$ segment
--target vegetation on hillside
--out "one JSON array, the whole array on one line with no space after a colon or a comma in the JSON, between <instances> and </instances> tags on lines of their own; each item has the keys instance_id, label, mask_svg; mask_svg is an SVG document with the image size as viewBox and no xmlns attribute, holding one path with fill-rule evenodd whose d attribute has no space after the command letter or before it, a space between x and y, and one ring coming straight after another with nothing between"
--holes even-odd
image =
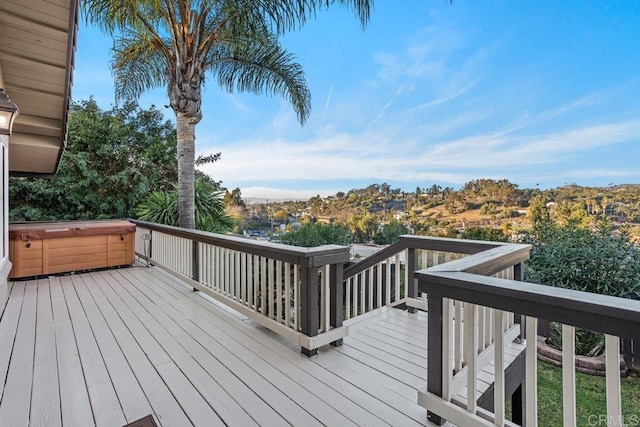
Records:
<instances>
[{"instance_id":1,"label":"vegetation on hillside","mask_svg":"<svg viewBox=\"0 0 640 427\"><path fill-rule=\"evenodd\" d=\"M631 185L591 188L572 185L550 190L522 189L506 180L481 179L468 182L459 189L434 185L430 187L417 187L414 192L407 192L398 188L394 189L386 183L374 184L362 189L354 189L324 198L316 196L306 201L273 202L248 206L244 212L246 228L254 228L264 224L275 228L282 224L289 228L297 223L312 222L333 223L347 226L355 243L391 243L392 239L380 239L382 231L390 224L399 224L410 234L504 241L532 228L536 222L551 220L560 225L590 226L602 218L608 218L615 229L628 222L627 231L632 238L639 239L640 232L640 185Z\"/></svg>"},{"instance_id":2,"label":"vegetation on hillside","mask_svg":"<svg viewBox=\"0 0 640 427\"><path fill-rule=\"evenodd\" d=\"M313 197L306 201L293 201L248 205L243 201L240 189L227 190L210 177L196 171L197 180L206 183L208 195L224 192L223 200L226 212L233 220L231 231L258 230L280 234L282 229L290 231L305 223L335 224L348 231L352 243L390 244L404 233L488 240L507 240L521 234L540 221L552 220L559 225L589 226L599 218L608 218L615 229L627 222L626 231L635 240L640 236L640 185L613 186L602 188L590 188L571 185L551 190L523 189L506 180L479 179L468 182L459 189L435 185L416 187L415 191L407 192L384 183L338 193L329 197ZM49 179L32 179L14 177L10 179L10 221L90 219L137 216L139 204L156 192L164 193L168 206L177 177L175 125L164 119L162 113L153 107L145 111L132 102L103 111L94 99L72 104L69 121L69 141L56 176ZM196 159L196 165L218 160L221 154ZM205 229L222 231L229 228L207 227ZM166 212L165 218L173 217L171 212Z\"/></svg>"}]
</instances>

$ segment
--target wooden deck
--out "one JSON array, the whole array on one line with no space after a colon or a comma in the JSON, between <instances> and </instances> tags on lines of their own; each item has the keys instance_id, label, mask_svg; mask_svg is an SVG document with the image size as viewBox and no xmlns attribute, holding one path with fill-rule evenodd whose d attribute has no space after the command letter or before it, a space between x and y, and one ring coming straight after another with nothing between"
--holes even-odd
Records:
<instances>
[{"instance_id":1,"label":"wooden deck","mask_svg":"<svg viewBox=\"0 0 640 427\"><path fill-rule=\"evenodd\" d=\"M248 319L212 302L156 268L133 267L128 269L112 270L13 283L9 300L0 322L0 418L2 426L55 425L78 425L121 426L151 414L163 426L207 425L269 426L428 425L425 409L417 405L417 390L426 385L426 315L386 308L353 325L341 348L322 348L319 355L309 359L276 336Z\"/></svg>"}]
</instances>

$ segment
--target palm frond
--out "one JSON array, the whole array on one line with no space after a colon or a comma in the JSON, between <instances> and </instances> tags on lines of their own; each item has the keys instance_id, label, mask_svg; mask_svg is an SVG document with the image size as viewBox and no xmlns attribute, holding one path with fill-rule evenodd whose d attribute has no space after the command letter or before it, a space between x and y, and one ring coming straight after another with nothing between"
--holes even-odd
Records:
<instances>
[{"instance_id":1,"label":"palm frond","mask_svg":"<svg viewBox=\"0 0 640 427\"><path fill-rule=\"evenodd\" d=\"M116 99L136 99L146 90L167 85L167 71L170 66L161 49L158 49L157 42L145 32L128 32L123 36L115 39L111 67L115 81Z\"/></svg>"},{"instance_id":2,"label":"palm frond","mask_svg":"<svg viewBox=\"0 0 640 427\"><path fill-rule=\"evenodd\" d=\"M224 196L223 192L215 191L210 184L202 180L195 180L195 205L196 227L200 230L214 232L225 232L233 228L233 220L225 211ZM138 207L136 211L139 219L160 224L178 226L179 220L178 190L175 184L173 190L166 192L152 192L147 197Z\"/></svg>"},{"instance_id":3,"label":"palm frond","mask_svg":"<svg viewBox=\"0 0 640 427\"><path fill-rule=\"evenodd\" d=\"M370 17L373 0L243 0L236 2L245 7L253 8L258 13L262 13L265 18L271 23L272 27L276 34L280 35L292 30L299 30L310 19L315 17L318 12L331 6L337 4L348 8L353 11L359 20L363 28L368 24Z\"/></svg>"},{"instance_id":4,"label":"palm frond","mask_svg":"<svg viewBox=\"0 0 640 427\"><path fill-rule=\"evenodd\" d=\"M280 95L286 97L297 114L299 122L303 124L309 116L311 107L311 95L304 76L304 72L301 65L295 61L295 56L283 49L274 36L267 35L259 39L243 39L235 38L228 44L219 43L212 52L208 60L209 68L217 77L219 85L231 93L235 91L271 95Z\"/></svg>"},{"instance_id":5,"label":"palm frond","mask_svg":"<svg viewBox=\"0 0 640 427\"><path fill-rule=\"evenodd\" d=\"M168 225L177 226L178 224L178 203L176 195L169 192L162 192L154 191L148 195L144 202L139 205L136 211L139 219L145 221Z\"/></svg>"},{"instance_id":6,"label":"palm frond","mask_svg":"<svg viewBox=\"0 0 640 427\"><path fill-rule=\"evenodd\" d=\"M90 22L97 25L104 31L110 34L114 34L120 31L133 28L141 29L144 28L148 31L156 35L167 29L163 8L161 5L161 0L83 0L83 8L86 21Z\"/></svg>"}]
</instances>

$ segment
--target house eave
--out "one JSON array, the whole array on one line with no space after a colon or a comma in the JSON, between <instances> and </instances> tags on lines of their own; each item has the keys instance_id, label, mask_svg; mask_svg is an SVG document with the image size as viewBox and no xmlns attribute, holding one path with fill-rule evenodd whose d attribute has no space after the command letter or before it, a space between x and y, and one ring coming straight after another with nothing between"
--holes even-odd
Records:
<instances>
[{"instance_id":1,"label":"house eave","mask_svg":"<svg viewBox=\"0 0 640 427\"><path fill-rule=\"evenodd\" d=\"M5 0L0 5L0 70L4 87L11 100L19 106L20 113L15 122L12 135L9 141L9 174L21 176L50 176L56 173L67 141L67 128L78 24L79 0L52 0L45 4L40 0Z\"/></svg>"}]
</instances>

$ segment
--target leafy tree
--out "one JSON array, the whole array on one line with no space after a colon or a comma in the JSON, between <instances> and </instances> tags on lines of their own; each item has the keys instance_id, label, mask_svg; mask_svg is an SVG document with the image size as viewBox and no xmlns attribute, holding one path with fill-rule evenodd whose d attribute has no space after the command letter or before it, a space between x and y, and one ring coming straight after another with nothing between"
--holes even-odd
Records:
<instances>
[{"instance_id":1,"label":"leafy tree","mask_svg":"<svg viewBox=\"0 0 640 427\"><path fill-rule=\"evenodd\" d=\"M274 219L282 223L286 222L288 218L288 214L285 210L279 209L281 210L277 210L274 214Z\"/></svg>"},{"instance_id":2,"label":"leafy tree","mask_svg":"<svg viewBox=\"0 0 640 427\"><path fill-rule=\"evenodd\" d=\"M535 196L531 201L528 210L528 214L534 226L537 224L542 223L549 221L550 216L546 206L546 200L541 196Z\"/></svg>"},{"instance_id":3,"label":"leafy tree","mask_svg":"<svg viewBox=\"0 0 640 427\"><path fill-rule=\"evenodd\" d=\"M230 92L236 91L284 95L288 99L302 124L308 118L310 110L310 93L301 67L278 42L278 37L287 31L298 28L323 8L337 3L352 8L363 25L368 22L371 0L262 0L168 0L161 2L150 0L84 0L88 20L100 25L108 33L117 35L114 43L112 67L118 99L135 99L150 88L167 87L170 105L176 115L177 131L179 221L181 227L194 228L196 224L194 206L194 174L195 126L201 119L202 88L207 74L211 74L222 88Z\"/></svg>"},{"instance_id":4,"label":"leafy tree","mask_svg":"<svg viewBox=\"0 0 640 427\"><path fill-rule=\"evenodd\" d=\"M575 202L566 201L562 201L553 205L550 214L556 223L563 225L586 225L591 221L584 208L583 204Z\"/></svg>"},{"instance_id":5,"label":"leafy tree","mask_svg":"<svg viewBox=\"0 0 640 427\"><path fill-rule=\"evenodd\" d=\"M230 192L226 190L224 197L224 201L226 206L235 206L243 208L246 207L246 203L244 201L241 196L241 189L237 187Z\"/></svg>"},{"instance_id":6,"label":"leafy tree","mask_svg":"<svg viewBox=\"0 0 640 427\"><path fill-rule=\"evenodd\" d=\"M302 225L298 230L292 231L281 236L281 241L286 244L304 247L313 247L330 244L345 245L350 245L352 241L350 234L346 227L336 224L331 224L313 223L309 222Z\"/></svg>"},{"instance_id":7,"label":"leafy tree","mask_svg":"<svg viewBox=\"0 0 640 427\"><path fill-rule=\"evenodd\" d=\"M500 212L499 217L504 219L509 218L513 218L519 216L519 215L518 211L510 207L506 207L508 208L505 208Z\"/></svg>"},{"instance_id":8,"label":"leafy tree","mask_svg":"<svg viewBox=\"0 0 640 427\"><path fill-rule=\"evenodd\" d=\"M588 228L571 225L562 227L549 222L538 226L532 236L533 247L530 259L526 264L527 277L534 282L548 285L625 298L640 299L640 249L633 244L626 235L613 234L607 223L600 222L594 232Z\"/></svg>"},{"instance_id":9,"label":"leafy tree","mask_svg":"<svg viewBox=\"0 0 640 427\"><path fill-rule=\"evenodd\" d=\"M198 229L211 232L226 232L234 227L234 220L225 213L222 193L203 180L197 179L195 183L195 204L196 224ZM141 220L174 226L178 226L179 217L178 196L177 185L172 190L163 192L158 191L150 193L144 201L138 206L137 211L138 216Z\"/></svg>"},{"instance_id":10,"label":"leafy tree","mask_svg":"<svg viewBox=\"0 0 640 427\"><path fill-rule=\"evenodd\" d=\"M409 233L407 227L401 222L394 219L383 226L381 232L377 233L374 238L374 242L377 244L389 244L393 243L398 240L399 236Z\"/></svg>"},{"instance_id":11,"label":"leafy tree","mask_svg":"<svg viewBox=\"0 0 640 427\"><path fill-rule=\"evenodd\" d=\"M133 103L126 103L121 107L103 111L93 99L72 104L69 116L68 144L62 157L57 175L49 179L31 179L11 177L9 188L11 221L27 221L120 218L133 217L138 203L151 190L166 191L177 178L175 128L169 121L165 121L161 112L153 107L145 111Z\"/></svg>"},{"instance_id":12,"label":"leafy tree","mask_svg":"<svg viewBox=\"0 0 640 427\"><path fill-rule=\"evenodd\" d=\"M480 209L480 214L483 215L495 215L497 212L497 208L495 204L496 203L488 202L482 205Z\"/></svg>"}]
</instances>

